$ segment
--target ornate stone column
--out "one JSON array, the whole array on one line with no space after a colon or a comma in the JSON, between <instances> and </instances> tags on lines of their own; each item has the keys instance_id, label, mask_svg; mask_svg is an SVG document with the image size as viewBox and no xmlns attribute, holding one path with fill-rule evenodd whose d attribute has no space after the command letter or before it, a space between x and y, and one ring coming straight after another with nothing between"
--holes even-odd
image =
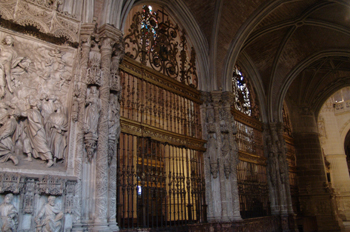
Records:
<instances>
[{"instance_id":1,"label":"ornate stone column","mask_svg":"<svg viewBox=\"0 0 350 232\"><path fill-rule=\"evenodd\" d=\"M111 65L112 53L112 49L115 39L119 39L122 35L120 31L109 25L105 24L99 30L99 35L101 39L101 69L103 73L102 77L100 90L101 108L98 129L99 136L98 139L96 162L96 178L95 207L95 217L93 231L110 231L108 223L108 198L113 196L109 196L109 190L108 153L108 143L109 131L108 118L110 94Z\"/></svg>"},{"instance_id":2,"label":"ornate stone column","mask_svg":"<svg viewBox=\"0 0 350 232\"><path fill-rule=\"evenodd\" d=\"M86 199L83 198L83 185L90 181L83 176L84 145L84 114L86 94L87 90L87 86L85 81L88 65L89 59L89 55L91 48L91 37L94 32L95 24L84 24L81 28L81 35L80 54L78 54L78 66L75 72L74 94L73 98L71 118L73 123L72 130L75 132L70 134L76 137L73 139L76 141L75 152L75 158L74 175L78 177L78 181L76 185L74 201L74 212L75 218L73 224L73 231L80 231L84 223L82 221L88 213L85 206L83 210L83 204Z\"/></svg>"},{"instance_id":3,"label":"ornate stone column","mask_svg":"<svg viewBox=\"0 0 350 232\"><path fill-rule=\"evenodd\" d=\"M211 222L228 222L237 220L241 220L239 205L239 199L237 181L236 169L238 162L238 152L235 138L236 130L233 116L231 115L230 108L233 97L229 92L213 91L210 93L202 93L205 98L205 107L202 107L203 118L204 136L208 141L207 146L207 150L205 154L205 166L206 190L208 206L208 220Z\"/></svg>"},{"instance_id":4,"label":"ornate stone column","mask_svg":"<svg viewBox=\"0 0 350 232\"><path fill-rule=\"evenodd\" d=\"M267 151L268 163L268 181L269 185L271 206L272 214L280 216L281 220L282 231L286 232L299 230L295 227L294 215L292 205L290 192L289 175L289 168L287 159L287 155L286 144L283 135L283 127L282 123L271 123L265 126L265 134Z\"/></svg>"}]
</instances>

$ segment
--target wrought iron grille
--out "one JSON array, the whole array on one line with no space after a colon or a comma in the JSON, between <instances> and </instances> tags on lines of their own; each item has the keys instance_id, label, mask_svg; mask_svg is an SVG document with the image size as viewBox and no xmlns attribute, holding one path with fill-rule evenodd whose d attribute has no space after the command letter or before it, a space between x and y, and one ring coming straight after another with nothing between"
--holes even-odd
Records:
<instances>
[{"instance_id":1,"label":"wrought iron grille","mask_svg":"<svg viewBox=\"0 0 350 232\"><path fill-rule=\"evenodd\" d=\"M248 162L242 161L238 164L237 171L237 176L239 192L240 204L240 211L242 219L250 218L266 216L270 215L270 209L268 193L267 179L266 170L266 166Z\"/></svg>"},{"instance_id":2,"label":"wrought iron grille","mask_svg":"<svg viewBox=\"0 0 350 232\"><path fill-rule=\"evenodd\" d=\"M131 19L127 20L131 22L126 32L124 39L126 46L125 50L127 56L167 76L193 88L198 88L198 80L196 68L196 54L194 49L189 44L187 40L185 31L178 26L171 18L165 10L161 7L144 5L140 10L135 12Z\"/></svg>"},{"instance_id":3,"label":"wrought iron grille","mask_svg":"<svg viewBox=\"0 0 350 232\"><path fill-rule=\"evenodd\" d=\"M250 126L244 124L238 121L236 121L237 132L236 137L239 151L243 151L248 153L253 154L260 156L263 156L263 152L262 135L261 131L257 130L257 129Z\"/></svg>"},{"instance_id":4,"label":"wrought iron grille","mask_svg":"<svg viewBox=\"0 0 350 232\"><path fill-rule=\"evenodd\" d=\"M137 67L134 62L126 58L121 66L122 70L120 72L122 86L124 88L121 99L121 116L131 120L168 131L187 136L201 138L200 109L200 104L199 97L196 99L190 95L198 95L200 94L189 89L181 88L182 94L178 94L180 86L177 84L172 86L169 84L167 89L162 83L155 84L154 78L158 80L165 78L166 77L158 77L152 73L143 72L138 75L131 71Z\"/></svg>"},{"instance_id":5,"label":"wrought iron grille","mask_svg":"<svg viewBox=\"0 0 350 232\"><path fill-rule=\"evenodd\" d=\"M238 146L240 162L237 167L237 177L239 192L240 208L240 212L243 219L266 216L270 216L270 208L266 169L266 159L264 156L264 152L262 132L262 124L259 120L260 116L257 100L254 90L240 67L236 65L232 78L232 89L235 99L234 103L231 108L231 111L234 116L237 129L236 137Z\"/></svg>"},{"instance_id":6,"label":"wrought iron grille","mask_svg":"<svg viewBox=\"0 0 350 232\"><path fill-rule=\"evenodd\" d=\"M174 228L179 231L190 223L206 221L205 184L203 171L203 154L205 141L201 139L200 108L200 95L198 91L184 84L173 80L131 59L126 56L120 66L120 77L123 88L121 99L121 131L118 155L117 191L118 195L118 223L121 228L155 228L159 231L165 228Z\"/></svg>"},{"instance_id":7,"label":"wrought iron grille","mask_svg":"<svg viewBox=\"0 0 350 232\"><path fill-rule=\"evenodd\" d=\"M117 179L118 187L118 223L121 228L136 228L140 227L147 228L151 228L175 226L182 226L192 222L205 221L205 186L203 175L203 157L202 152L187 148L172 145L153 140L149 137L142 137L124 133L121 133L120 140L120 148L118 154L118 175Z\"/></svg>"}]
</instances>

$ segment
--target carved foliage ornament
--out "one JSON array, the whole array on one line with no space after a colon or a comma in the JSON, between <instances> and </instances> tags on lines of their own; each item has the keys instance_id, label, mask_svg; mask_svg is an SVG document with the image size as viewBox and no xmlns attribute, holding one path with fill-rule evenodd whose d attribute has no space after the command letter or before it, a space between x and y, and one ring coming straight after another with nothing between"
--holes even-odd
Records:
<instances>
[{"instance_id":1,"label":"carved foliage ornament","mask_svg":"<svg viewBox=\"0 0 350 232\"><path fill-rule=\"evenodd\" d=\"M196 53L192 46L189 52L185 31L180 29L177 24L174 25L167 13L163 9L161 10L153 11L151 6L145 5L142 11L134 14L131 25L127 31L124 39L125 43L125 48L127 56L139 61L143 64L152 67L153 69L194 88L198 88L198 81L196 69Z\"/></svg>"},{"instance_id":2,"label":"carved foliage ornament","mask_svg":"<svg viewBox=\"0 0 350 232\"><path fill-rule=\"evenodd\" d=\"M62 7L65 0L7 0L5 1L0 1L0 14L3 19L13 21L18 24L24 26L32 26L36 27L39 31L43 33L50 34L56 37L65 37L68 41L73 42L78 42L79 28L79 22L76 17L76 16L67 12L63 12Z\"/></svg>"}]
</instances>

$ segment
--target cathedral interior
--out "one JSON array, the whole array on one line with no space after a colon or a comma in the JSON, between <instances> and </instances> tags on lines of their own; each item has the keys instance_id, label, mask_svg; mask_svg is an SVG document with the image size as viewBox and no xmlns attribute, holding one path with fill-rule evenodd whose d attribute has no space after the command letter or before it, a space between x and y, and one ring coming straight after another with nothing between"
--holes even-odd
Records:
<instances>
[{"instance_id":1,"label":"cathedral interior","mask_svg":"<svg viewBox=\"0 0 350 232\"><path fill-rule=\"evenodd\" d=\"M85 231L100 232L122 231L159 232L163 231L180 232L339 232L350 231L350 3L346 0L54 0L0 0L0 231L7 232Z\"/></svg>"}]
</instances>

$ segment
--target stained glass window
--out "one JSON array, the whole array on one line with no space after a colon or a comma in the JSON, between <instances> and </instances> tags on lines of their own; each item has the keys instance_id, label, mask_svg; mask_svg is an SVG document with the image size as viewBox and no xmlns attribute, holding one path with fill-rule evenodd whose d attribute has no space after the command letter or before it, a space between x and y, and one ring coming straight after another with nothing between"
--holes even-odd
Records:
<instances>
[{"instance_id":1,"label":"stained glass window","mask_svg":"<svg viewBox=\"0 0 350 232\"><path fill-rule=\"evenodd\" d=\"M157 12L152 10L152 6L148 5L149 6L144 5L143 8L143 14L141 14L142 20L140 25L141 27L141 34L143 35L140 40L140 44L142 47L143 42L145 42L146 50L148 51L153 50L157 39L157 33L156 31L158 27L157 14Z\"/></svg>"},{"instance_id":2,"label":"stained glass window","mask_svg":"<svg viewBox=\"0 0 350 232\"><path fill-rule=\"evenodd\" d=\"M246 79L240 70L238 66L235 66L235 67L232 79L232 89L234 94L235 100L234 105L236 110L237 110L249 116L252 116L252 110L250 96L250 92L248 86L247 80Z\"/></svg>"}]
</instances>

